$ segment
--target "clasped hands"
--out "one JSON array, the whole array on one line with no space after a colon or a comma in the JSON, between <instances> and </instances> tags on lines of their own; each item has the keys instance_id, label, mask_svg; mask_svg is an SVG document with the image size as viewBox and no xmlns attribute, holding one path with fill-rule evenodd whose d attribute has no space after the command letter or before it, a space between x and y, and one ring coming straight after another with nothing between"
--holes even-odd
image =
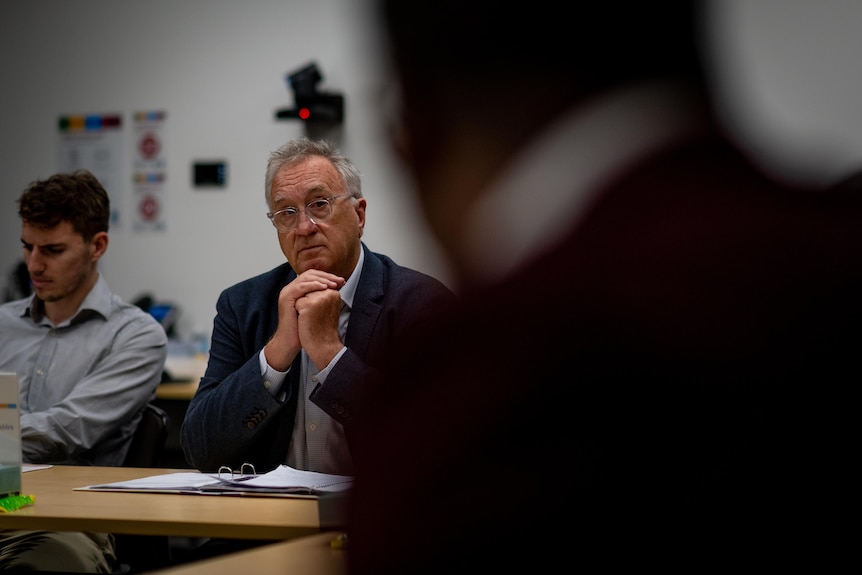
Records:
<instances>
[{"instance_id":1,"label":"clasped hands","mask_svg":"<svg viewBox=\"0 0 862 575\"><path fill-rule=\"evenodd\" d=\"M279 371L287 371L299 351L303 348L316 366L321 369L327 365L344 346L338 334L338 322L342 304L339 290L345 283L345 279L327 272L312 269L299 274L294 280L282 288L278 300L278 326L276 332L265 347L266 359L270 366Z\"/></svg>"}]
</instances>

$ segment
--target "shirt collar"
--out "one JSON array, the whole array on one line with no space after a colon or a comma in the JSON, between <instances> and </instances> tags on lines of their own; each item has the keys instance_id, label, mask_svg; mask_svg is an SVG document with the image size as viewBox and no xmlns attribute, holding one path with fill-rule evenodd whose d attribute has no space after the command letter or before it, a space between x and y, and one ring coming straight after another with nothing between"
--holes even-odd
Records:
<instances>
[{"instance_id":1,"label":"shirt collar","mask_svg":"<svg viewBox=\"0 0 862 575\"><path fill-rule=\"evenodd\" d=\"M364 247L361 247L359 257L356 266L347 279L345 284L339 291L342 301L351 309L358 284L359 278L361 274L364 262Z\"/></svg>"},{"instance_id":2,"label":"shirt collar","mask_svg":"<svg viewBox=\"0 0 862 575\"><path fill-rule=\"evenodd\" d=\"M500 279L532 255L551 244L580 219L597 193L608 180L650 153L702 128L701 116L684 91L677 86L665 84L650 84L619 92L590 105L576 108L563 117L525 148L481 198L468 218L468 225L462 232L462 244L468 252L468 265L480 283Z\"/></svg>"},{"instance_id":3,"label":"shirt collar","mask_svg":"<svg viewBox=\"0 0 862 575\"><path fill-rule=\"evenodd\" d=\"M97 281L94 285L72 317L55 327L59 327L86 320L93 315L99 315L105 318L109 317L112 306L112 294L104 278L99 274ZM29 315L36 324L49 321L44 317L44 301L40 299L34 294L31 298L28 306L23 309L22 318Z\"/></svg>"}]
</instances>

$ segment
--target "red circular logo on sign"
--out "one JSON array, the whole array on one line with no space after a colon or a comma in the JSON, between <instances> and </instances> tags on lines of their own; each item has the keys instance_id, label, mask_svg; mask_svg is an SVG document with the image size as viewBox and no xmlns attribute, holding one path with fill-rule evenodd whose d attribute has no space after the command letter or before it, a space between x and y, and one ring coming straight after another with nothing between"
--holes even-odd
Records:
<instances>
[{"instance_id":1,"label":"red circular logo on sign","mask_svg":"<svg viewBox=\"0 0 862 575\"><path fill-rule=\"evenodd\" d=\"M139 143L139 149L143 158L147 160L151 160L157 156L160 150L160 145L156 136L151 133L146 133L141 139Z\"/></svg>"},{"instance_id":2,"label":"red circular logo on sign","mask_svg":"<svg viewBox=\"0 0 862 575\"><path fill-rule=\"evenodd\" d=\"M139 212L143 221L150 222L156 219L159 213L160 206L157 200L152 196L148 195L143 197L139 205Z\"/></svg>"}]
</instances>

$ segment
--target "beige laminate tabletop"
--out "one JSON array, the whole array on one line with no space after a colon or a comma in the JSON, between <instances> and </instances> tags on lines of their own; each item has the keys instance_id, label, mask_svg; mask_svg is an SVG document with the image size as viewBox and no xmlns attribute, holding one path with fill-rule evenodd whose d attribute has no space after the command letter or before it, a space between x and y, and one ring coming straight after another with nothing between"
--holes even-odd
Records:
<instances>
[{"instance_id":1,"label":"beige laminate tabletop","mask_svg":"<svg viewBox=\"0 0 862 575\"><path fill-rule=\"evenodd\" d=\"M26 472L22 477L22 494L35 496L35 504L10 512L0 514L0 529L55 530L90 531L148 535L258 539L288 539L314 534L343 526L344 496L314 498L280 498L243 496L75 491L76 487L108 483L173 472L190 472L186 469L68 466L54 466L50 468Z\"/></svg>"},{"instance_id":2,"label":"beige laminate tabletop","mask_svg":"<svg viewBox=\"0 0 862 575\"><path fill-rule=\"evenodd\" d=\"M157 387L156 398L166 400L178 400L187 401L191 399L198 389L199 380L189 380L187 381L181 381L161 383Z\"/></svg>"}]
</instances>

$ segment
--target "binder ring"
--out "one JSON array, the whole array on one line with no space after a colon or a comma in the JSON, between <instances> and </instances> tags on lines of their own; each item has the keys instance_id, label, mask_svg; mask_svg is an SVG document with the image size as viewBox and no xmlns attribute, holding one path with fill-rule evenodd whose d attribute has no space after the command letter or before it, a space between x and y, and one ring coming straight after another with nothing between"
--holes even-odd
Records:
<instances>
[{"instance_id":1,"label":"binder ring","mask_svg":"<svg viewBox=\"0 0 862 575\"><path fill-rule=\"evenodd\" d=\"M234 478L234 473L240 476L249 475L256 476L256 471L252 463L243 463L241 466L239 471L234 470L230 467L225 465L219 467L217 475L218 479L222 480L222 474L225 473L225 474L230 473L230 479L233 480Z\"/></svg>"}]
</instances>

